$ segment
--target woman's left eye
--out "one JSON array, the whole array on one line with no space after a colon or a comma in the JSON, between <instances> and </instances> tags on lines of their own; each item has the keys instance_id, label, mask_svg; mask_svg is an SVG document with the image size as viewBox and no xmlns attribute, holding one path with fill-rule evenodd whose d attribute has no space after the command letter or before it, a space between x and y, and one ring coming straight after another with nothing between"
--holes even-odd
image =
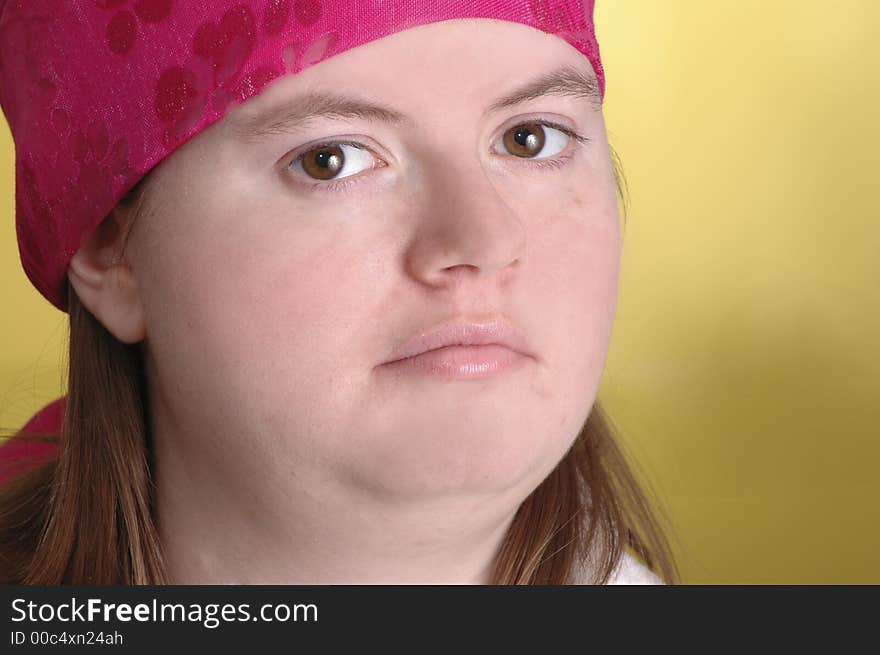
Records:
<instances>
[{"instance_id":1,"label":"woman's left eye","mask_svg":"<svg viewBox=\"0 0 880 655\"><path fill-rule=\"evenodd\" d=\"M516 157L528 160L535 166L556 168L565 164L574 153L570 150L566 156L553 158L551 157L563 151L570 140L574 140L581 144L589 143L590 139L579 134L566 126L546 121L534 121L519 124L508 130L499 138L506 150ZM532 155L540 154L548 148L553 151L541 157L535 157Z\"/></svg>"},{"instance_id":2,"label":"woman's left eye","mask_svg":"<svg viewBox=\"0 0 880 655\"><path fill-rule=\"evenodd\" d=\"M292 159L286 168L299 171L317 182L308 185L312 191L337 191L357 182L358 178L351 180L346 179L365 169L381 168L388 165L372 153L371 149L357 142L345 141L341 142L328 142L312 147ZM572 151L561 157L552 156L564 150L569 140L574 140L581 144L589 143L590 139L563 125L546 121L532 121L517 124L497 139L511 155L528 161L530 165L540 168L557 168L563 166L574 155ZM552 150L548 156L545 152L546 148ZM542 157L533 156L543 153Z\"/></svg>"}]
</instances>

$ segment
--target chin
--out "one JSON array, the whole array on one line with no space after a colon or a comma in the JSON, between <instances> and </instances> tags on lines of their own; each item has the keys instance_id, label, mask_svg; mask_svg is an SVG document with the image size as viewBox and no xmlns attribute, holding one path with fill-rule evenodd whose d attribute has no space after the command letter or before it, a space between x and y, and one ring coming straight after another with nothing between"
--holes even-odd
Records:
<instances>
[{"instance_id":1,"label":"chin","mask_svg":"<svg viewBox=\"0 0 880 655\"><path fill-rule=\"evenodd\" d=\"M444 420L374 439L366 455L353 458L352 483L386 499L395 498L401 501L460 495L500 495L523 489L523 496L528 495L559 462L573 442L576 433L548 433L546 421L524 421L516 415L504 417L487 417L481 421Z\"/></svg>"}]
</instances>

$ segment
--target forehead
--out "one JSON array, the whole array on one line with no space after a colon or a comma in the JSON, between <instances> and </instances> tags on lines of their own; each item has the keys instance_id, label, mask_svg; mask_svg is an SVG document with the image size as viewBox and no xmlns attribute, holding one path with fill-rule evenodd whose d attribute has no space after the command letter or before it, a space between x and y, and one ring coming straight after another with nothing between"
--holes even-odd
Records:
<instances>
[{"instance_id":1,"label":"forehead","mask_svg":"<svg viewBox=\"0 0 880 655\"><path fill-rule=\"evenodd\" d=\"M263 92L231 110L226 118L243 138L260 137L283 125L318 118L362 119L401 124L414 121L416 117L404 110L411 100L425 99L481 105L483 116L546 95L582 97L595 109L601 108L600 88L589 60L560 37L518 23L486 19L464 19L439 22L401 31L334 55L298 73L284 76L271 82Z\"/></svg>"},{"instance_id":2,"label":"forehead","mask_svg":"<svg viewBox=\"0 0 880 655\"><path fill-rule=\"evenodd\" d=\"M416 119L391 105L370 100L365 97L332 91L310 90L231 117L228 122L235 136L246 142L260 141L273 135L286 132L320 118L333 119L358 119L399 125L404 124L413 125ZM484 116L549 95L573 97L583 99L596 110L601 106L598 82L594 76L586 73L573 66L566 65L545 72L503 92L500 96L488 99L484 111Z\"/></svg>"}]
</instances>

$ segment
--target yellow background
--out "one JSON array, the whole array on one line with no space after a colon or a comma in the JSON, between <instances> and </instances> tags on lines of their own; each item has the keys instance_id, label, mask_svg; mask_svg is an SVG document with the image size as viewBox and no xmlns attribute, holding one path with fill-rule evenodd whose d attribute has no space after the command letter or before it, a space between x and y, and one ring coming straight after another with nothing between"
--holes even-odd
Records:
<instances>
[{"instance_id":1,"label":"yellow background","mask_svg":"<svg viewBox=\"0 0 880 655\"><path fill-rule=\"evenodd\" d=\"M600 397L665 505L678 537L677 551L684 583L880 583L880 264L880 204L876 199L880 169L880 3L872 1L760 0L597 0L596 25L608 78L605 113L611 141L620 154L630 190L618 315ZM14 231L12 142L4 122L0 140L0 427L17 428L40 406L63 393L66 319L31 287L20 266Z\"/></svg>"}]
</instances>

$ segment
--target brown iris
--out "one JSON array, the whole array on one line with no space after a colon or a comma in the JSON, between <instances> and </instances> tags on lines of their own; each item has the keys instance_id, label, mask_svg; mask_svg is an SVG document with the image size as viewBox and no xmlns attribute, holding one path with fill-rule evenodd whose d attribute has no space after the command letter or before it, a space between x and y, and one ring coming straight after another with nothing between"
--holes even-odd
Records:
<instances>
[{"instance_id":1,"label":"brown iris","mask_svg":"<svg viewBox=\"0 0 880 655\"><path fill-rule=\"evenodd\" d=\"M340 146L323 146L305 153L302 159L302 164L303 168L308 174L316 179L323 180L328 180L334 178L337 174L345 165L345 156Z\"/></svg>"},{"instance_id":2,"label":"brown iris","mask_svg":"<svg viewBox=\"0 0 880 655\"><path fill-rule=\"evenodd\" d=\"M508 151L518 157L529 157L539 152L543 149L546 139L544 128L541 124L535 123L526 123L517 126L513 129L507 131L504 135L504 144Z\"/></svg>"}]
</instances>

